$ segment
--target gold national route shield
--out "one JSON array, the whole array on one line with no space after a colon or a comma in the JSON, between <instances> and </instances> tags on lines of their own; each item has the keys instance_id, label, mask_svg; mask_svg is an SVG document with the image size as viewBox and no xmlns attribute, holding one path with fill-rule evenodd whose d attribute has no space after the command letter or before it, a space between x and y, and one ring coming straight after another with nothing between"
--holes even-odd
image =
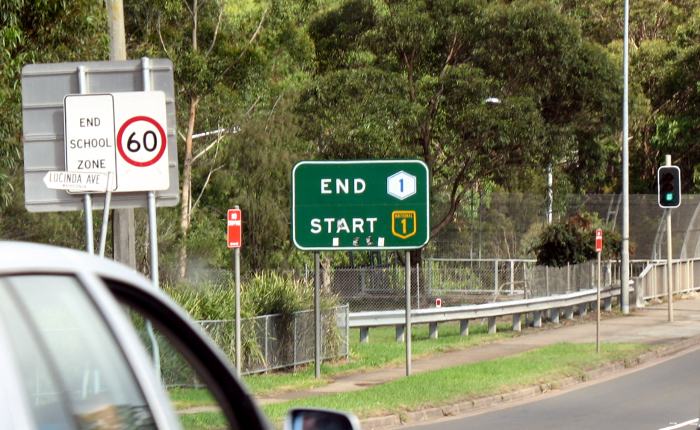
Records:
<instances>
[{"instance_id":1,"label":"gold national route shield","mask_svg":"<svg viewBox=\"0 0 700 430\"><path fill-rule=\"evenodd\" d=\"M417 216L416 211L399 210L399 211L392 211L392 233L393 235L402 239L406 239L415 235L417 231Z\"/></svg>"}]
</instances>

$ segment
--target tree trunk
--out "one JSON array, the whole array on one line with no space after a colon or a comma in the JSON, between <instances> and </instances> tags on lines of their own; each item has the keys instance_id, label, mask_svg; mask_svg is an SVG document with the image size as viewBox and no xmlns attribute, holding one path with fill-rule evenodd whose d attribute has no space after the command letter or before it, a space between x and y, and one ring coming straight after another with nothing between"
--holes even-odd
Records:
<instances>
[{"instance_id":1,"label":"tree trunk","mask_svg":"<svg viewBox=\"0 0 700 430\"><path fill-rule=\"evenodd\" d=\"M188 125L185 146L185 151L181 195L181 216L180 220L181 238L179 257L179 279L184 280L187 274L187 237L191 222L191 211L192 207L191 196L192 169L193 137L197 108L199 100L199 96L191 96L190 103Z\"/></svg>"}]
</instances>

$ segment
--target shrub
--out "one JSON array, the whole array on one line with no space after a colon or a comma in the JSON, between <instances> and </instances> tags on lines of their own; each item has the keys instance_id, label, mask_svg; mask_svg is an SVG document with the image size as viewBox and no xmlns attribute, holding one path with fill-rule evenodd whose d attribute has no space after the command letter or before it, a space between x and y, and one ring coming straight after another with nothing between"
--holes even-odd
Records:
<instances>
[{"instance_id":1,"label":"shrub","mask_svg":"<svg viewBox=\"0 0 700 430\"><path fill-rule=\"evenodd\" d=\"M576 264L594 259L596 255L594 244L595 230L603 224L595 215L584 212L571 217L564 222L559 222L546 226L541 233L533 248L537 259L537 264L556 267L561 267L567 264ZM618 258L621 250L621 237L617 232L604 228L604 241L603 258Z\"/></svg>"}]
</instances>

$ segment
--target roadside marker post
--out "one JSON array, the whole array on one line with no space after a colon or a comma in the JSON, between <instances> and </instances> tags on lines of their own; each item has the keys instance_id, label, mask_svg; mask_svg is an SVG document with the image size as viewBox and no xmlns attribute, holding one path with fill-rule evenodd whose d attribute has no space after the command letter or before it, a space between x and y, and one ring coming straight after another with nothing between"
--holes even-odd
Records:
<instances>
[{"instance_id":1,"label":"roadside marker post","mask_svg":"<svg viewBox=\"0 0 700 430\"><path fill-rule=\"evenodd\" d=\"M241 302L240 271L240 249L242 246L242 212L237 204L234 208L227 211L227 247L233 250L233 260L235 284L235 352L236 358L235 362L237 373L240 377L242 368L241 339Z\"/></svg>"},{"instance_id":2,"label":"roadside marker post","mask_svg":"<svg viewBox=\"0 0 700 430\"><path fill-rule=\"evenodd\" d=\"M596 353L600 353L600 328L601 294L601 256L603 248L603 233L602 229L595 229L595 250L597 254L597 289L596 312Z\"/></svg>"}]
</instances>

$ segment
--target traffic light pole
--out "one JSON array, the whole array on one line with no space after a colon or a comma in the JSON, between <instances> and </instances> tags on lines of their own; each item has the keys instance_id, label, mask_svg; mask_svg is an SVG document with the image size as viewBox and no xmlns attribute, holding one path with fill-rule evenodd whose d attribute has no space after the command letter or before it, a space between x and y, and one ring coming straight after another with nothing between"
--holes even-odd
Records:
<instances>
[{"instance_id":1,"label":"traffic light pole","mask_svg":"<svg viewBox=\"0 0 700 430\"><path fill-rule=\"evenodd\" d=\"M673 310L673 281L672 276L673 272L672 267L672 218L671 220L672 209L666 209L667 249L667 278L668 312L668 321L672 323L674 319ZM666 153L665 162L665 166L671 166L671 155Z\"/></svg>"}]
</instances>

